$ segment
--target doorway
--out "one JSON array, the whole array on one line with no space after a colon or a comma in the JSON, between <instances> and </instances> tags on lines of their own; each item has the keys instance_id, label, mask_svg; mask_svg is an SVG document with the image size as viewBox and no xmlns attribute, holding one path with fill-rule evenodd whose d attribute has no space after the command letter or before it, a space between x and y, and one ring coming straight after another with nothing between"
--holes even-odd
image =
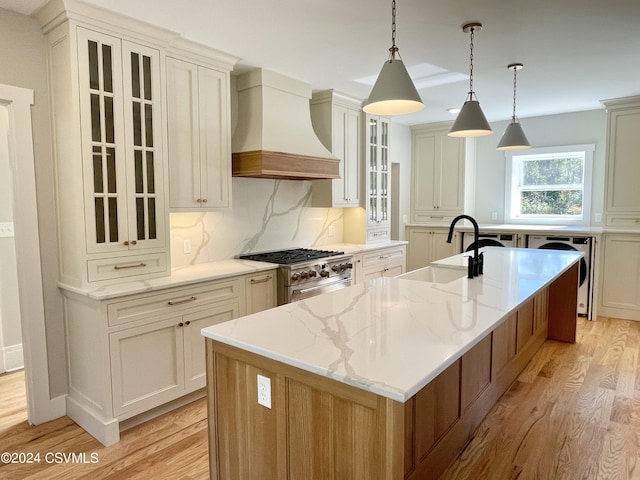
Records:
<instances>
[{"instance_id":1,"label":"doorway","mask_svg":"<svg viewBox=\"0 0 640 480\"><path fill-rule=\"evenodd\" d=\"M50 395L43 294L36 198L31 109L34 102L34 95L32 90L0 84L0 114L5 119L0 126L0 134L5 150L5 156L12 179L12 204L20 208L13 208L11 233L14 237L17 296L20 315L20 333L23 351L28 421L34 425L65 415L65 403L63 395L51 400Z\"/></svg>"}]
</instances>

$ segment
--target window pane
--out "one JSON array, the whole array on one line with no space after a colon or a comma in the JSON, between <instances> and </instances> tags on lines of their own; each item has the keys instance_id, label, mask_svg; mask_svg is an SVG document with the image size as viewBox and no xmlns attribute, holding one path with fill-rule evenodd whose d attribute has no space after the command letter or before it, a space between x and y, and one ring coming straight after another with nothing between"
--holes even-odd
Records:
<instances>
[{"instance_id":1,"label":"window pane","mask_svg":"<svg viewBox=\"0 0 640 480\"><path fill-rule=\"evenodd\" d=\"M113 92L112 71L111 46L106 45L102 45L103 65L103 87L104 91L112 93Z\"/></svg>"},{"instance_id":2,"label":"window pane","mask_svg":"<svg viewBox=\"0 0 640 480\"><path fill-rule=\"evenodd\" d=\"M137 240L141 240L145 239L145 217L144 198L136 198L136 209L137 231Z\"/></svg>"},{"instance_id":3,"label":"window pane","mask_svg":"<svg viewBox=\"0 0 640 480\"><path fill-rule=\"evenodd\" d=\"M89 76L90 88L97 90L99 89L98 59L98 54L97 43L93 41L89 41L88 44Z\"/></svg>"},{"instance_id":4,"label":"window pane","mask_svg":"<svg viewBox=\"0 0 640 480\"><path fill-rule=\"evenodd\" d=\"M105 231L104 208L104 198L100 197L95 198L95 213L96 235L96 243L105 243Z\"/></svg>"},{"instance_id":5,"label":"window pane","mask_svg":"<svg viewBox=\"0 0 640 480\"><path fill-rule=\"evenodd\" d=\"M145 104L145 139L147 147L153 147L153 127L152 110L152 106L148 104Z\"/></svg>"},{"instance_id":6,"label":"window pane","mask_svg":"<svg viewBox=\"0 0 640 480\"><path fill-rule=\"evenodd\" d=\"M148 205L149 227L149 239L157 239L156 223L155 202L155 198L148 198Z\"/></svg>"},{"instance_id":7,"label":"window pane","mask_svg":"<svg viewBox=\"0 0 640 480\"><path fill-rule=\"evenodd\" d=\"M115 150L112 146L107 149L107 171L108 193L117 193L116 176Z\"/></svg>"},{"instance_id":8,"label":"window pane","mask_svg":"<svg viewBox=\"0 0 640 480\"><path fill-rule=\"evenodd\" d=\"M104 189L103 184L103 170L102 155L102 151L101 147L93 146L93 167L94 189L94 193L103 193Z\"/></svg>"},{"instance_id":9,"label":"window pane","mask_svg":"<svg viewBox=\"0 0 640 480\"><path fill-rule=\"evenodd\" d=\"M147 100L152 100L151 77L151 58L147 56L143 56L143 66L144 88L144 98Z\"/></svg>"},{"instance_id":10,"label":"window pane","mask_svg":"<svg viewBox=\"0 0 640 480\"><path fill-rule=\"evenodd\" d=\"M583 180L583 158L561 158L533 160L528 160L523 162L523 176L522 181L523 185L569 185L582 184Z\"/></svg>"},{"instance_id":11,"label":"window pane","mask_svg":"<svg viewBox=\"0 0 640 480\"><path fill-rule=\"evenodd\" d=\"M92 134L92 140L97 142L101 142L101 120L100 103L100 99L99 95L95 94L91 94L91 112Z\"/></svg>"},{"instance_id":12,"label":"window pane","mask_svg":"<svg viewBox=\"0 0 640 480\"><path fill-rule=\"evenodd\" d=\"M139 102L133 102L133 114L134 146L142 146L142 133L141 106Z\"/></svg>"},{"instance_id":13,"label":"window pane","mask_svg":"<svg viewBox=\"0 0 640 480\"><path fill-rule=\"evenodd\" d=\"M118 229L117 202L117 198L113 197L108 198L109 214L109 234L110 242L118 242Z\"/></svg>"},{"instance_id":14,"label":"window pane","mask_svg":"<svg viewBox=\"0 0 640 480\"><path fill-rule=\"evenodd\" d=\"M521 210L521 214L526 215L582 215L582 206L583 192L580 190L558 190L554 191L525 191L521 192L521 200L520 204Z\"/></svg>"},{"instance_id":15,"label":"window pane","mask_svg":"<svg viewBox=\"0 0 640 480\"><path fill-rule=\"evenodd\" d=\"M135 182L135 190L138 195L144 193L143 187L144 183L143 171L142 160L142 153L139 149L134 152L134 168L135 172L134 176Z\"/></svg>"},{"instance_id":16,"label":"window pane","mask_svg":"<svg viewBox=\"0 0 640 480\"><path fill-rule=\"evenodd\" d=\"M132 52L131 55L131 62L132 84L132 96L135 98L140 98L140 82L139 59L139 55Z\"/></svg>"},{"instance_id":17,"label":"window pane","mask_svg":"<svg viewBox=\"0 0 640 480\"><path fill-rule=\"evenodd\" d=\"M113 97L104 96L105 120L105 132L106 142L110 143L114 143L114 118Z\"/></svg>"},{"instance_id":18,"label":"window pane","mask_svg":"<svg viewBox=\"0 0 640 480\"><path fill-rule=\"evenodd\" d=\"M146 159L147 181L147 193L152 194L156 193L155 192L154 164L153 152L149 151L146 154Z\"/></svg>"}]
</instances>

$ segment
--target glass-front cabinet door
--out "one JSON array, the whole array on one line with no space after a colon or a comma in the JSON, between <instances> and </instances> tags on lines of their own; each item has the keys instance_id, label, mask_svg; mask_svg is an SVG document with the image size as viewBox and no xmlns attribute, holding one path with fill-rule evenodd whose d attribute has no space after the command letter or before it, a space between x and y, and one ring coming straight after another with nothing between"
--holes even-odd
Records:
<instances>
[{"instance_id":1,"label":"glass-front cabinet door","mask_svg":"<svg viewBox=\"0 0 640 480\"><path fill-rule=\"evenodd\" d=\"M387 225L389 221L390 202L389 198L390 172L389 137L389 120L383 117L367 115L366 119L368 144L367 151L367 209L368 227L379 227Z\"/></svg>"},{"instance_id":2,"label":"glass-front cabinet door","mask_svg":"<svg viewBox=\"0 0 640 480\"><path fill-rule=\"evenodd\" d=\"M78 50L81 116L83 125L82 148L84 163L85 206L87 253L94 253L142 248L160 247L164 245L164 207L158 197L162 184L162 151L158 128L160 123L159 51L137 45L103 34L78 28Z\"/></svg>"}]
</instances>

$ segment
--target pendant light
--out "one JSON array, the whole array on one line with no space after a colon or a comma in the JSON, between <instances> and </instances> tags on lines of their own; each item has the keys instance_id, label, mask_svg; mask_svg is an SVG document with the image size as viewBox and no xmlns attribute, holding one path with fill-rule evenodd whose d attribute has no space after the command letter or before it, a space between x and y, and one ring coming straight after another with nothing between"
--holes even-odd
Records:
<instances>
[{"instance_id":1,"label":"pendant light","mask_svg":"<svg viewBox=\"0 0 640 480\"><path fill-rule=\"evenodd\" d=\"M478 101L474 99L475 94L473 90L473 59L474 37L475 31L479 31L482 27L481 23L474 22L463 26L463 32L470 32L470 87L467 99L463 105L448 135L452 137L472 137L488 135L493 132L484 114L481 109Z\"/></svg>"},{"instance_id":2,"label":"pendant light","mask_svg":"<svg viewBox=\"0 0 640 480\"><path fill-rule=\"evenodd\" d=\"M389 49L390 54L389 60L385 62L363 110L367 113L378 115L396 115L413 113L423 109L424 105L400 57L398 48L395 43L396 29L395 17L396 13L396 1L392 0L392 45Z\"/></svg>"},{"instance_id":3,"label":"pendant light","mask_svg":"<svg viewBox=\"0 0 640 480\"><path fill-rule=\"evenodd\" d=\"M513 111L511 123L507 127L496 149L499 150L518 150L531 148L531 145L526 137L518 120L516 114L516 97L517 71L523 68L523 64L518 63L508 65L508 69L514 71L513 88Z\"/></svg>"}]
</instances>

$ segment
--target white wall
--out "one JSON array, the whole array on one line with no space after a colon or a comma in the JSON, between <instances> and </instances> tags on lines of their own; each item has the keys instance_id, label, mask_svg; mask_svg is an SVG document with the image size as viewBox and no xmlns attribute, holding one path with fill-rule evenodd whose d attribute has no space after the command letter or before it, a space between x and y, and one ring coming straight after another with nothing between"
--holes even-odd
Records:
<instances>
[{"instance_id":1,"label":"white wall","mask_svg":"<svg viewBox=\"0 0 640 480\"><path fill-rule=\"evenodd\" d=\"M399 204L399 227L398 231L399 235L399 240L405 240L405 224L402 217L406 214L407 222L410 217L410 201L411 179L411 131L409 126L398 124L392 122L390 139L391 157L391 162L400 164L400 181Z\"/></svg>"},{"instance_id":2,"label":"white wall","mask_svg":"<svg viewBox=\"0 0 640 480\"><path fill-rule=\"evenodd\" d=\"M13 235L0 235L0 373L5 371L23 367L20 307L18 295L17 271L15 245ZM13 210L14 206L13 197L13 174L10 164L7 133L9 126L8 110L6 106L0 105L0 224L13 225Z\"/></svg>"},{"instance_id":3,"label":"white wall","mask_svg":"<svg viewBox=\"0 0 640 480\"><path fill-rule=\"evenodd\" d=\"M45 40L36 21L29 17L0 8L0 79L0 83L31 89L35 95L35 102L32 108L32 119L40 242L47 341L47 351L51 394L52 398L65 393L67 388L64 331L64 325L62 311L62 299L57 287L58 272L57 259L56 220L53 177L52 142L51 136L50 111Z\"/></svg>"},{"instance_id":4,"label":"white wall","mask_svg":"<svg viewBox=\"0 0 640 480\"><path fill-rule=\"evenodd\" d=\"M595 213L602 213L604 204L604 186L606 143L606 111L598 110L520 119L524 131L531 144L536 147L582 144L595 144L593 163L591 219L591 226L601 226L601 222L594 222ZM479 223L504 223L505 170L506 162L504 153L495 149L508 123L508 122L492 122L493 135L476 138L476 173L475 216ZM491 212L497 212L498 220L492 220Z\"/></svg>"}]
</instances>

